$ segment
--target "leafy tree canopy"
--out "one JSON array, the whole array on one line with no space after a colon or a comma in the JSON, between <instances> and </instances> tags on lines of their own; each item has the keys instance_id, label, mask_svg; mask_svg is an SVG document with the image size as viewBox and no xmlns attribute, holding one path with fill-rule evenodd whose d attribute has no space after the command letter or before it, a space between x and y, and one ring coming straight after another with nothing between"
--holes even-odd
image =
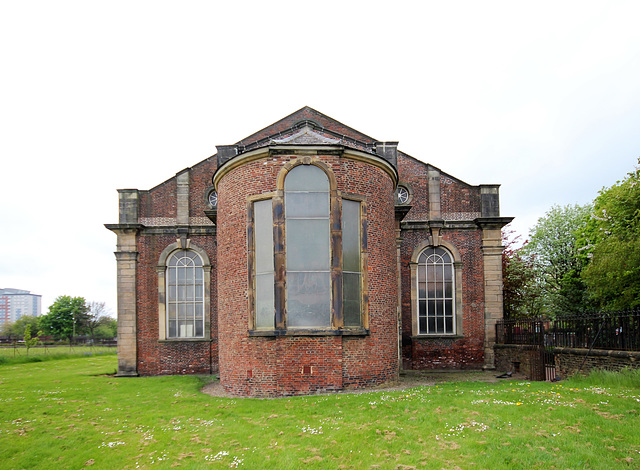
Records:
<instances>
[{"instance_id":1,"label":"leafy tree canopy","mask_svg":"<svg viewBox=\"0 0 640 470\"><path fill-rule=\"evenodd\" d=\"M523 247L519 245L520 236L513 236L513 231L506 227L503 231L503 241L504 249L502 257L503 275L503 282L504 318L516 318L535 317L540 314L541 308L542 291L535 267L535 257L524 253Z\"/></svg>"},{"instance_id":2,"label":"leafy tree canopy","mask_svg":"<svg viewBox=\"0 0 640 470\"><path fill-rule=\"evenodd\" d=\"M588 220L592 210L591 204L582 206L578 205L567 205L563 207L555 205L542 217L538 219L537 223L529 232L530 237L525 249L526 253L535 256L547 284L556 289L560 288L563 277L572 270L579 270L581 265L578 259L577 233L586 226Z\"/></svg>"},{"instance_id":3,"label":"leafy tree canopy","mask_svg":"<svg viewBox=\"0 0 640 470\"><path fill-rule=\"evenodd\" d=\"M49 308L48 313L41 317L40 327L46 332L58 337L62 337L72 339L73 335L78 335L84 333L88 309L84 298L80 297L59 296Z\"/></svg>"},{"instance_id":4,"label":"leafy tree canopy","mask_svg":"<svg viewBox=\"0 0 640 470\"><path fill-rule=\"evenodd\" d=\"M592 211L592 204L582 205L572 205L562 206L554 205L543 217L539 218L537 224L531 229L529 243L523 248L523 254L534 257L534 263L543 294L545 311L553 316L558 315L577 314L589 309L587 299L586 288L581 279L580 274L585 264L585 258L581 257L579 251L578 234L584 231Z\"/></svg>"},{"instance_id":5,"label":"leafy tree canopy","mask_svg":"<svg viewBox=\"0 0 640 470\"><path fill-rule=\"evenodd\" d=\"M88 310L88 314L85 325L87 333L91 336L92 339L109 339L117 336L117 324L116 320L109 316L109 312L104 302L98 302L92 301L87 304Z\"/></svg>"},{"instance_id":6,"label":"leafy tree canopy","mask_svg":"<svg viewBox=\"0 0 640 470\"><path fill-rule=\"evenodd\" d=\"M110 317L101 317L99 324L95 331L95 338L100 339L114 339L117 335L117 321Z\"/></svg>"},{"instance_id":7,"label":"leafy tree canopy","mask_svg":"<svg viewBox=\"0 0 640 470\"><path fill-rule=\"evenodd\" d=\"M40 327L39 325L40 317L36 317L27 315L21 317L14 322L10 323L5 323L2 328L2 335L7 337L11 339L22 339L25 334L26 326L30 326L32 332L37 332Z\"/></svg>"},{"instance_id":8,"label":"leafy tree canopy","mask_svg":"<svg viewBox=\"0 0 640 470\"><path fill-rule=\"evenodd\" d=\"M582 273L582 277L598 306L604 309L620 309L640 306L640 157L635 170L627 174L626 178L611 187L601 190L594 202L594 208L591 218L582 233L581 245L584 256L591 261Z\"/></svg>"},{"instance_id":9,"label":"leafy tree canopy","mask_svg":"<svg viewBox=\"0 0 640 470\"><path fill-rule=\"evenodd\" d=\"M530 231L530 241L521 249L512 249L507 241L503 259L504 294L505 316L519 316L537 311L530 302L532 293L539 289L543 307L539 312L550 316L579 314L597 309L608 310L620 310L640 306L640 157L637 167L621 181L600 191L593 204L583 205L553 206Z\"/></svg>"}]
</instances>

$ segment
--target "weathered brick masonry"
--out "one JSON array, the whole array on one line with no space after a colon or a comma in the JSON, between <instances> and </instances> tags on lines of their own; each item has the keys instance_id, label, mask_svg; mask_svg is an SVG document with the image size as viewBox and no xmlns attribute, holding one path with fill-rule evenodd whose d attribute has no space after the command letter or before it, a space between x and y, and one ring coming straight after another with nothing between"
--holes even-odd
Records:
<instances>
[{"instance_id":1,"label":"weathered brick masonry","mask_svg":"<svg viewBox=\"0 0 640 470\"><path fill-rule=\"evenodd\" d=\"M499 216L498 185L472 186L397 150L397 143L378 141L312 109L306 107L230 146L218 146L218 153L147 191L119 190L120 220L106 226L118 236L116 256L118 264L119 376L219 373L222 384L231 393L243 396L282 396L360 388L395 380L400 367L416 369L494 367L493 326L502 315L501 251L500 228L512 219ZM331 327L310 329L288 328L285 288L287 280L283 206L283 180L295 165L315 165L328 175L331 182ZM440 247L452 256L454 327L437 335L418 327L418 259L425 250ZM254 328L253 201L267 198L274 200L275 282L274 328ZM359 201L362 209L361 325L344 327L342 311L342 231L341 206L343 198ZM177 253L194 253L203 266L183 287L175 287L170 279L169 260ZM204 308L204 317L172 317L169 290L189 309ZM185 323L178 334L167 325L177 318ZM197 335L193 325L204 325Z\"/></svg>"},{"instance_id":2,"label":"weathered brick masonry","mask_svg":"<svg viewBox=\"0 0 640 470\"><path fill-rule=\"evenodd\" d=\"M364 162L352 160L341 155L323 155L320 149L314 157L327 165L336 177L338 191L363 197L367 203L368 241L367 281L370 292L376 292L369 299L369 334L356 337L338 335L310 336L297 332L295 336L248 336L250 315L247 305L249 282L247 251L247 202L251 197L276 191L276 180L284 165L303 157L294 154L276 155L271 153L231 170L217 183L220 200L218 222L219 263L226 268L219 274L220 348L220 374L223 385L232 393L243 395L285 395L338 390L348 387L359 387L378 384L393 379L397 371L397 343L396 324L397 287L395 279L395 244L393 214L393 194L395 182L379 168Z\"/></svg>"},{"instance_id":3,"label":"weathered brick masonry","mask_svg":"<svg viewBox=\"0 0 640 470\"><path fill-rule=\"evenodd\" d=\"M412 334L411 321L412 314L411 301L411 280L408 268L413 251L426 237L424 231L407 232L403 237L402 252L402 265L407 267L402 273L402 309L403 328L402 332L403 360L405 367L411 369L458 369L481 368L484 364L483 342L484 332L484 296L481 245L481 234L478 229L461 232L443 232L443 238L458 247L462 255L463 303L463 311L462 332L455 336L427 337L418 337Z\"/></svg>"}]
</instances>

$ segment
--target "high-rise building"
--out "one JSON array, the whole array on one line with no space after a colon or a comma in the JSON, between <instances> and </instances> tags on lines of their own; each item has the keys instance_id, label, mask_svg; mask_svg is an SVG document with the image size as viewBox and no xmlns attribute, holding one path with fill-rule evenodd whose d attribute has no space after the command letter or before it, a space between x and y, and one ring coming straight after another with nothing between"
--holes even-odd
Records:
<instances>
[{"instance_id":1,"label":"high-rise building","mask_svg":"<svg viewBox=\"0 0 640 470\"><path fill-rule=\"evenodd\" d=\"M37 316L41 315L41 295L31 294L30 291L10 288L0 288L0 326L7 322L13 322L24 316Z\"/></svg>"}]
</instances>

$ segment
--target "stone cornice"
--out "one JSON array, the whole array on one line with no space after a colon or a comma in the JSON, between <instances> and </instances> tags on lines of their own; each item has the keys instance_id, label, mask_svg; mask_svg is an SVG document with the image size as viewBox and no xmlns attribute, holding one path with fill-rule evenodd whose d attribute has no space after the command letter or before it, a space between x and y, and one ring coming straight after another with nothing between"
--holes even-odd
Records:
<instances>
[{"instance_id":1,"label":"stone cornice","mask_svg":"<svg viewBox=\"0 0 640 470\"><path fill-rule=\"evenodd\" d=\"M256 149L236 156L228 160L221 166L217 170L214 174L212 180L215 188L217 188L219 182L227 173L236 168L247 163L274 155L284 154L317 156L326 155L337 155L354 160L368 163L380 168L388 174L396 186L398 179L398 174L396 169L385 159L377 155L339 145L271 145L269 146Z\"/></svg>"},{"instance_id":2,"label":"stone cornice","mask_svg":"<svg viewBox=\"0 0 640 470\"><path fill-rule=\"evenodd\" d=\"M395 216L396 220L400 222L404 219L411 209L413 207L410 205L400 205L396 204L395 207Z\"/></svg>"},{"instance_id":3,"label":"stone cornice","mask_svg":"<svg viewBox=\"0 0 640 470\"><path fill-rule=\"evenodd\" d=\"M117 234L118 232L137 231L145 227L141 224L132 224L129 223L125 224L103 224L108 230L112 231Z\"/></svg>"},{"instance_id":4,"label":"stone cornice","mask_svg":"<svg viewBox=\"0 0 640 470\"><path fill-rule=\"evenodd\" d=\"M440 228L444 230L467 230L488 229L500 229L512 221L514 217L490 217L482 218L483 217L470 220L445 220L439 219L421 220L401 221L401 230L427 230L433 228Z\"/></svg>"},{"instance_id":5,"label":"stone cornice","mask_svg":"<svg viewBox=\"0 0 640 470\"><path fill-rule=\"evenodd\" d=\"M481 217L474 220L475 223L482 228L486 228L499 229L503 227L512 221L513 221L514 217Z\"/></svg>"},{"instance_id":6,"label":"stone cornice","mask_svg":"<svg viewBox=\"0 0 640 470\"><path fill-rule=\"evenodd\" d=\"M146 226L142 224L105 224L105 227L117 234L129 232L129 233L136 232L146 235L178 235L186 230L190 236L199 235L216 235L216 227L212 225L197 225L179 226L175 225L167 226Z\"/></svg>"}]
</instances>

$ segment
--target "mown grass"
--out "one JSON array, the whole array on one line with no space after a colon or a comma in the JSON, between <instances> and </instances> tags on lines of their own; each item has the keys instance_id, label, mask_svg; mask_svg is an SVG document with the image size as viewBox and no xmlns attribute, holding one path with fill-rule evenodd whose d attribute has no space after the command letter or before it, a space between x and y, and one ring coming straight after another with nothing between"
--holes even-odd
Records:
<instances>
[{"instance_id":1,"label":"mown grass","mask_svg":"<svg viewBox=\"0 0 640 470\"><path fill-rule=\"evenodd\" d=\"M261 469L336 468L425 469L580 468L602 469L637 468L640 461L640 374L629 374L622 380L599 377L553 384L521 381L502 382L495 384L463 382L391 392L386 391L266 400L217 398L202 394L199 389L211 378L188 376L133 378L115 378L108 375L116 369L116 356L95 356L61 361L0 366L0 469L42 468L238 468Z\"/></svg>"},{"instance_id":2,"label":"mown grass","mask_svg":"<svg viewBox=\"0 0 640 470\"><path fill-rule=\"evenodd\" d=\"M63 359L77 358L95 355L116 355L116 347L94 346L82 346L68 346L42 347L44 346L33 347L28 350L23 346L4 346L0 347L0 365L21 364L33 362L40 362Z\"/></svg>"}]
</instances>

